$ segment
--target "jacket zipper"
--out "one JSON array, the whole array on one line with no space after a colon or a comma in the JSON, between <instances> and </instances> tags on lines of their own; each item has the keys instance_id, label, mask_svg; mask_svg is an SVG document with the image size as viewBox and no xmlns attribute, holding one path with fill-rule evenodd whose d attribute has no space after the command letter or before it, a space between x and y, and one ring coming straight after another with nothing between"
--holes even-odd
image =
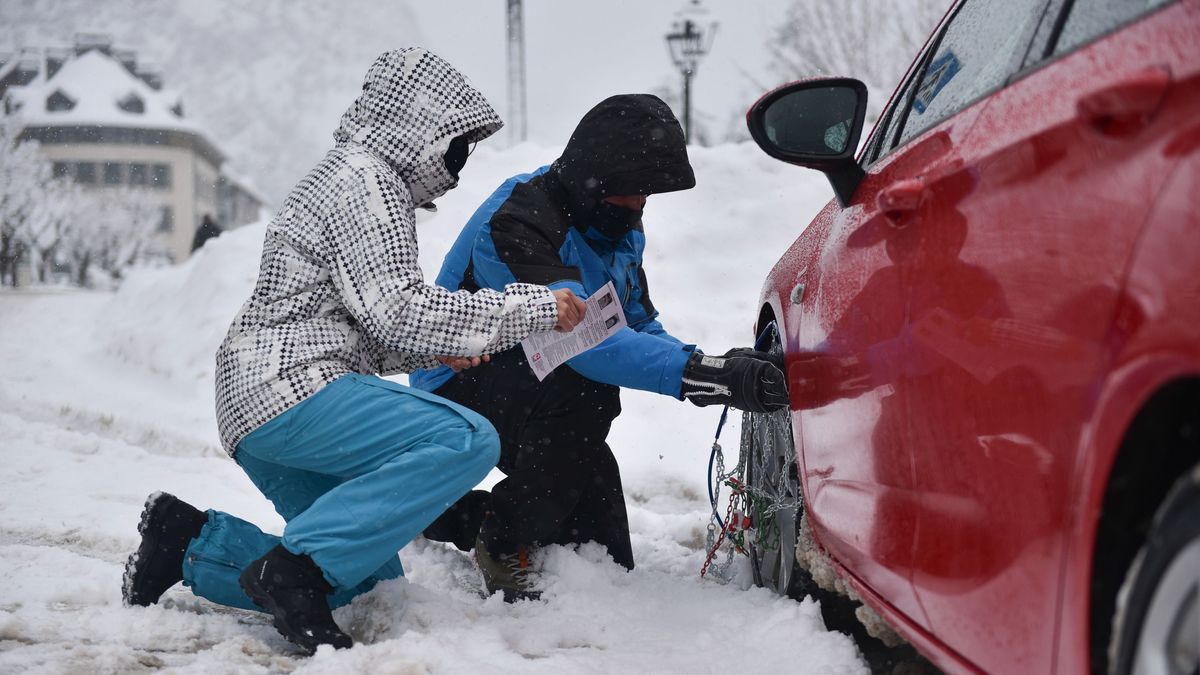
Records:
<instances>
[{"instance_id":1,"label":"jacket zipper","mask_svg":"<svg viewBox=\"0 0 1200 675\"><path fill-rule=\"evenodd\" d=\"M189 554L188 557L189 561L194 563L199 562L225 567L236 570L242 570L236 565L226 561L221 561L193 554Z\"/></svg>"}]
</instances>

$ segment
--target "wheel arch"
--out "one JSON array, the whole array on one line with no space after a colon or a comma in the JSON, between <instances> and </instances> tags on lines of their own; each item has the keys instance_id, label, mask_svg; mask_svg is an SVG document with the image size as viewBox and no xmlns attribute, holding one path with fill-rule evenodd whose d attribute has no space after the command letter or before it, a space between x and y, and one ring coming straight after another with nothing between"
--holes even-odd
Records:
<instances>
[{"instance_id":1,"label":"wheel arch","mask_svg":"<svg viewBox=\"0 0 1200 675\"><path fill-rule=\"evenodd\" d=\"M754 327L754 333L755 339L764 330L766 326L772 322L776 322L779 330L783 335L783 327L778 324L777 316L774 308L769 301L764 301L755 320Z\"/></svg>"},{"instance_id":2,"label":"wheel arch","mask_svg":"<svg viewBox=\"0 0 1200 675\"><path fill-rule=\"evenodd\" d=\"M1164 381L1147 394L1128 423L1112 456L1099 499L1095 503L1095 526L1089 558L1089 585L1087 619L1088 648L1093 672L1107 672L1107 653L1118 592L1135 557L1145 542L1156 511L1179 476L1200 460L1200 374L1179 374Z\"/></svg>"}]
</instances>

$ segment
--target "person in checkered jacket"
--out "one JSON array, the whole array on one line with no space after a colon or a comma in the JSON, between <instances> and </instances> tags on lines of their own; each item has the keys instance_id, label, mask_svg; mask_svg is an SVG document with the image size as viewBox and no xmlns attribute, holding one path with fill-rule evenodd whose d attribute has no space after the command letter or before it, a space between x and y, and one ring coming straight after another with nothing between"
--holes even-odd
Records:
<instances>
[{"instance_id":1,"label":"person in checkered jacket","mask_svg":"<svg viewBox=\"0 0 1200 675\"><path fill-rule=\"evenodd\" d=\"M497 433L485 418L457 403L377 377L441 365L460 371L538 331L568 330L581 320L585 305L569 290L516 282L494 289L452 291L425 283L418 262L414 212L455 187L471 145L495 133L503 124L488 102L450 64L426 50L412 48L383 53L368 70L361 94L342 117L333 148L296 186L267 228L257 285L234 320L217 354L216 410L223 446L286 521L282 537L267 534L247 521L219 511L202 512L165 492L149 496L139 526L143 541L126 566L122 595L128 605L149 605L180 580L197 595L224 605L270 611L281 634L311 653L320 643L349 648L351 640L334 622L330 611L380 582L404 574L397 552L488 473L500 456Z\"/></svg>"}]
</instances>

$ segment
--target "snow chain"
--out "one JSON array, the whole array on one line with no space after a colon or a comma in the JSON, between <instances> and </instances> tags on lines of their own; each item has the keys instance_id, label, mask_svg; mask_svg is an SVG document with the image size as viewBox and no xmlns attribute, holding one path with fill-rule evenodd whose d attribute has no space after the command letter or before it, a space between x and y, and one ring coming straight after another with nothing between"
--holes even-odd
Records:
<instances>
[{"instance_id":1,"label":"snow chain","mask_svg":"<svg viewBox=\"0 0 1200 675\"><path fill-rule=\"evenodd\" d=\"M744 463L740 457L737 467L729 474L725 473L723 452L718 439L728 414L728 406L722 414L710 455L709 484L711 515L707 528L706 543L707 554L699 575L705 577L727 535L729 540L725 561L713 567L715 577L724 582L729 582L735 552L746 556L744 532L751 525L743 516L744 510L740 509L745 495L742 479ZM728 508L724 522L719 516L717 506L720 496L720 487L723 482L731 489ZM714 462L716 471L715 477L713 473Z\"/></svg>"},{"instance_id":2,"label":"snow chain","mask_svg":"<svg viewBox=\"0 0 1200 675\"><path fill-rule=\"evenodd\" d=\"M730 581L735 554L748 555L746 533L753 529L754 543L759 549L779 548L780 542L779 525L773 514L784 509L796 509L800 504L774 499L765 491L748 486L745 481L746 469L750 461L762 462L762 458L750 458L748 443L741 443L737 465L726 474L723 451L719 438L727 419L729 409L727 405L722 412L711 449L708 471L708 483L711 514L706 536L706 557L699 574L704 578L711 568L716 578L723 583ZM759 336L754 347L762 351L764 344L769 345L774 336L774 324L770 324ZM724 520L720 517L718 506L722 484L730 489L729 503ZM769 415L761 415L756 418L747 413L743 415L743 425L768 424ZM726 549L724 562L714 564L723 543ZM774 448L767 447L761 449L771 457L774 453ZM794 454L786 460L794 462ZM776 494L783 494L777 486Z\"/></svg>"}]
</instances>

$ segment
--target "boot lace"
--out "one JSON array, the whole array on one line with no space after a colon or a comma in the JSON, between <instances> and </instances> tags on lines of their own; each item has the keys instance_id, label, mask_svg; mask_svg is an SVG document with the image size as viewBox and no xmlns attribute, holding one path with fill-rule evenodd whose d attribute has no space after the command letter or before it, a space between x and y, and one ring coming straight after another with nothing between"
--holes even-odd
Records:
<instances>
[{"instance_id":1,"label":"boot lace","mask_svg":"<svg viewBox=\"0 0 1200 675\"><path fill-rule=\"evenodd\" d=\"M535 573L530 563L527 550L523 548L514 553L497 555L497 562L504 567L517 585L523 588L529 588L533 583Z\"/></svg>"}]
</instances>

